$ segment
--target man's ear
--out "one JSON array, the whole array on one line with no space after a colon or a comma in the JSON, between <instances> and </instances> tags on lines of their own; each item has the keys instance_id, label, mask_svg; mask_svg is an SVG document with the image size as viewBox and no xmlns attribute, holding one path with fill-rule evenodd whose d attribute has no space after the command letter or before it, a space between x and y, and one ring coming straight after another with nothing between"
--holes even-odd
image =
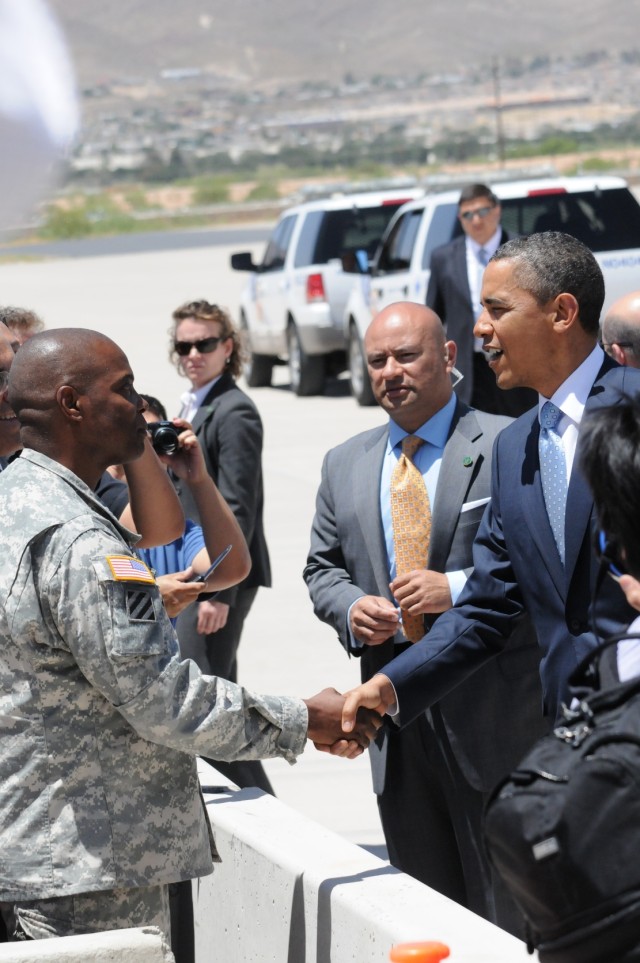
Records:
<instances>
[{"instance_id":1,"label":"man's ear","mask_svg":"<svg viewBox=\"0 0 640 963\"><path fill-rule=\"evenodd\" d=\"M82 417L79 404L79 394L75 388L69 385L61 385L56 392L56 402L66 418L72 421L79 421Z\"/></svg>"},{"instance_id":2,"label":"man's ear","mask_svg":"<svg viewBox=\"0 0 640 963\"><path fill-rule=\"evenodd\" d=\"M627 358L624 349L617 342L612 342L610 346L610 354L613 359L619 364L623 366L627 366Z\"/></svg>"},{"instance_id":3,"label":"man's ear","mask_svg":"<svg viewBox=\"0 0 640 963\"><path fill-rule=\"evenodd\" d=\"M563 292L554 298L554 305L555 313L554 324L561 328L571 328L575 323L579 323L579 306L577 300L573 294L567 292Z\"/></svg>"}]
</instances>

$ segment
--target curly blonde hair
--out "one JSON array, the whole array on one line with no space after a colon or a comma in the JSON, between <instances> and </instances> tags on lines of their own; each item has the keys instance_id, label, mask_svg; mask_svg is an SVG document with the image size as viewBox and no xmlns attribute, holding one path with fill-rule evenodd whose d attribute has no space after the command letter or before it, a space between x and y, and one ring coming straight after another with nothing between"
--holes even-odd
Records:
<instances>
[{"instance_id":1,"label":"curly blonde hair","mask_svg":"<svg viewBox=\"0 0 640 963\"><path fill-rule=\"evenodd\" d=\"M226 363L226 368L235 379L240 375L244 359L242 346L239 334L232 321L230 314L222 308L205 300L201 299L185 303L175 309L172 315L172 323L169 333L171 341L169 355L171 361L180 371L180 359L175 350L174 346L177 328L181 321L189 319L208 322L217 322L220 326L222 339L231 339L233 343L233 349Z\"/></svg>"}]
</instances>

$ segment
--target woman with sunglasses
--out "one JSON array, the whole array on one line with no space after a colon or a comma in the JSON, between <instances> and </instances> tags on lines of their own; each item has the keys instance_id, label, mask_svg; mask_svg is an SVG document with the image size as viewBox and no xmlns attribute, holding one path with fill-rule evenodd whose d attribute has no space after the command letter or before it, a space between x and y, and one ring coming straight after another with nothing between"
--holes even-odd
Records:
<instances>
[{"instance_id":1,"label":"woman with sunglasses","mask_svg":"<svg viewBox=\"0 0 640 963\"><path fill-rule=\"evenodd\" d=\"M170 356L180 373L189 380L191 387L183 396L179 414L190 422L202 448L209 473L236 517L249 547L252 565L249 575L242 583L188 608L178 619L177 630L183 656L192 658L204 673L237 681L237 651L244 623L259 587L271 585L270 562L263 528L262 423L254 402L237 386L236 379L241 374L242 356L239 337L226 310L203 299L183 304L172 313ZM211 760L217 769L241 788L256 786L268 792L274 792L259 761L226 763ZM181 486L178 479L177 487L186 516L199 522L198 511L187 486Z\"/></svg>"}]
</instances>

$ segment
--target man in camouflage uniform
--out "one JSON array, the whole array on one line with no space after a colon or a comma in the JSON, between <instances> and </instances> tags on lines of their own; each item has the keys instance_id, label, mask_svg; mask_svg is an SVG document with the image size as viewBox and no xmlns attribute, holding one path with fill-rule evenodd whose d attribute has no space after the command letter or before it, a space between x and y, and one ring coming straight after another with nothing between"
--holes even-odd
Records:
<instances>
[{"instance_id":1,"label":"man in camouflage uniform","mask_svg":"<svg viewBox=\"0 0 640 963\"><path fill-rule=\"evenodd\" d=\"M18 344L17 340L4 323L0 322L0 472L6 467L7 463L6 457L14 453L20 446L18 421L6 400L9 373Z\"/></svg>"},{"instance_id":2,"label":"man in camouflage uniform","mask_svg":"<svg viewBox=\"0 0 640 963\"><path fill-rule=\"evenodd\" d=\"M344 742L339 721L344 698L329 689L308 700L257 695L219 678L203 676L193 662L180 660L177 642L150 570L131 553L130 535L94 496L93 488L106 465L135 459L143 451L146 425L127 358L111 340L93 331L61 329L36 335L21 348L13 363L8 398L21 423L23 453L0 477L0 528L4 542L0 560L0 902L12 938L36 938L154 923L167 930L167 884L211 873L212 859L207 822L199 794L195 754L228 760L281 756L293 763L308 738L325 747L337 742L344 755L356 755L374 734L379 721L363 720L356 741Z\"/></svg>"}]
</instances>

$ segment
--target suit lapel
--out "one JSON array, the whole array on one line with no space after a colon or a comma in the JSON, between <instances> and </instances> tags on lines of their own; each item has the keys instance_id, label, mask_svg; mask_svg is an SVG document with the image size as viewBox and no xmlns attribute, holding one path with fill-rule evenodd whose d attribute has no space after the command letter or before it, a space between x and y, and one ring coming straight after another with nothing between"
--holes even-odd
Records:
<instances>
[{"instance_id":1,"label":"suit lapel","mask_svg":"<svg viewBox=\"0 0 640 963\"><path fill-rule=\"evenodd\" d=\"M192 423L193 431L197 434L204 424L211 416L215 408L215 402L221 395L234 386L235 383L230 375L225 371L216 383L209 391L197 411Z\"/></svg>"},{"instance_id":2,"label":"suit lapel","mask_svg":"<svg viewBox=\"0 0 640 963\"><path fill-rule=\"evenodd\" d=\"M466 255L466 242L464 236L459 239L459 243L452 261L452 268L458 290L463 294L468 304L470 312L473 312L470 287L469 286Z\"/></svg>"},{"instance_id":3,"label":"suit lapel","mask_svg":"<svg viewBox=\"0 0 640 963\"><path fill-rule=\"evenodd\" d=\"M587 484L579 469L579 438L567 495L567 508L565 522L565 566L561 563L547 514L541 483L538 448L539 422L536 410L527 440L523 468L522 498L525 516L532 538L545 560L551 577L562 598L566 597L567 588L571 580L590 522L593 506L593 499ZM618 366L606 357L588 397L583 417L592 410L620 402L620 391L615 387L608 387L602 380L608 371Z\"/></svg>"},{"instance_id":4,"label":"suit lapel","mask_svg":"<svg viewBox=\"0 0 640 963\"><path fill-rule=\"evenodd\" d=\"M352 472L354 502L361 529L366 552L370 560L377 585L386 587L389 583L388 562L380 512L380 479L384 454L388 440L388 428L382 428L377 436L368 439L361 455L358 459L356 470ZM384 593L390 598L388 590Z\"/></svg>"},{"instance_id":5,"label":"suit lapel","mask_svg":"<svg viewBox=\"0 0 640 963\"><path fill-rule=\"evenodd\" d=\"M572 575L581 548L590 523L593 509L593 496L579 468L580 453L579 438L567 496L567 510L565 530L565 565L568 578ZM597 409L621 403L622 394L618 387L609 387L603 380L603 376L617 365L606 357L589 395L582 418Z\"/></svg>"},{"instance_id":6,"label":"suit lapel","mask_svg":"<svg viewBox=\"0 0 640 963\"><path fill-rule=\"evenodd\" d=\"M445 446L439 474L436 495L432 510L432 525L429 549L428 568L444 571L456 528L456 523L471 483L479 468L479 442L482 436L482 430L474 413L458 402L452 423L449 438Z\"/></svg>"}]
</instances>

